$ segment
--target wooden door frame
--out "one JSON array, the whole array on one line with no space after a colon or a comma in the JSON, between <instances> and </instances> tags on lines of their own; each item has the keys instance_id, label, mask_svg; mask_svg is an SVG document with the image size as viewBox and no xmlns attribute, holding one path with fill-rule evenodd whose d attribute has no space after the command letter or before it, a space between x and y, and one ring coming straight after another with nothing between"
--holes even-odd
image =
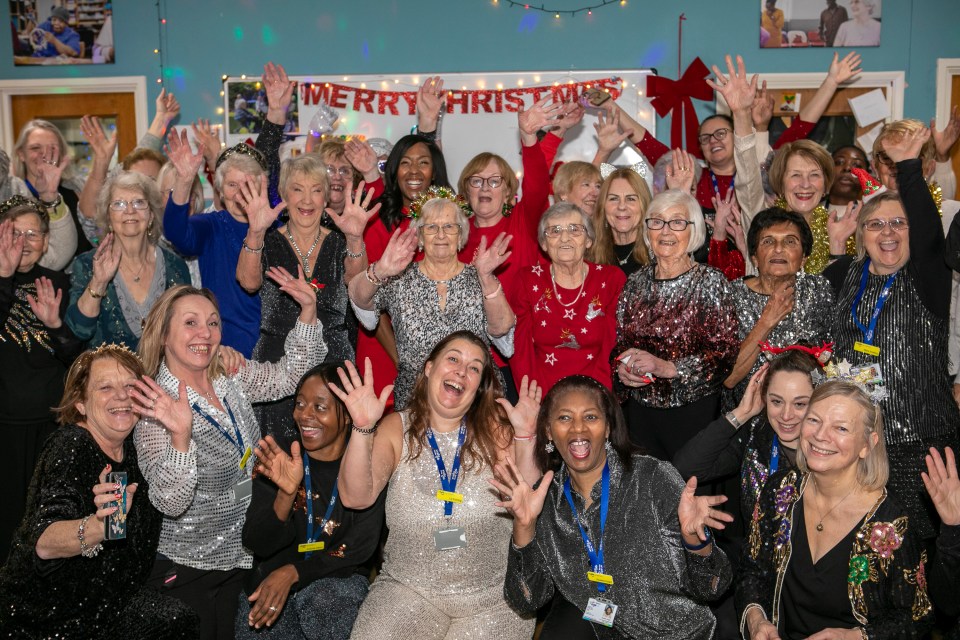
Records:
<instances>
[{"instance_id":1,"label":"wooden door frame","mask_svg":"<svg viewBox=\"0 0 960 640\"><path fill-rule=\"evenodd\" d=\"M940 130L947 125L951 109L952 77L960 74L960 58L938 58L937 63L936 90L936 118L937 126Z\"/></svg>"},{"instance_id":2,"label":"wooden door frame","mask_svg":"<svg viewBox=\"0 0 960 640\"><path fill-rule=\"evenodd\" d=\"M0 80L0 144L2 148L13 150L17 134L12 125L11 97L19 95L60 95L66 93L133 93L135 108L136 137L138 141L148 130L148 106L145 76L115 76L113 77L79 78L63 78L11 80Z\"/></svg>"}]
</instances>

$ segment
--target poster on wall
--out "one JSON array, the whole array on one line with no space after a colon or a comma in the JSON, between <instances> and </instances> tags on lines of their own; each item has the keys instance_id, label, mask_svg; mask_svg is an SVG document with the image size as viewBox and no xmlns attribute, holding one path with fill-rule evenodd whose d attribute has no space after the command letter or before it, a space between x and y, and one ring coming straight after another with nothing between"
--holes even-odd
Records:
<instances>
[{"instance_id":1,"label":"poster on wall","mask_svg":"<svg viewBox=\"0 0 960 640\"><path fill-rule=\"evenodd\" d=\"M881 0L760 0L760 48L851 47L879 47L881 39Z\"/></svg>"},{"instance_id":2,"label":"poster on wall","mask_svg":"<svg viewBox=\"0 0 960 640\"><path fill-rule=\"evenodd\" d=\"M447 95L440 128L449 176L456 176L476 153L487 151L501 155L517 169L520 165L520 149L517 113L520 108L528 109L543 98L566 102L579 100L591 87L608 91L618 104L650 132L655 133L655 114L646 95L646 78L652 73L647 70L597 70L587 71L459 73L442 75ZM303 148L307 135L331 135L340 137L385 138L392 142L411 132L416 124L416 94L421 82L431 74L404 74L399 75L329 76L291 76L297 85L285 128L288 134L295 136L294 153ZM267 107L260 81L245 77L227 77L223 92L224 128L227 146L255 138L265 118ZM592 161L597 149L596 132L597 108L588 108L582 122L567 132L556 161L579 160ZM632 145L623 145L609 160L611 164L632 165L642 158Z\"/></svg>"},{"instance_id":3,"label":"poster on wall","mask_svg":"<svg viewBox=\"0 0 960 640\"><path fill-rule=\"evenodd\" d=\"M55 3L50 0L9 0L11 25L14 35L12 42L14 64L18 66L31 65L55 65L100 64L116 62L112 26L112 2L108 0L87 0L80 2Z\"/></svg>"}]
</instances>

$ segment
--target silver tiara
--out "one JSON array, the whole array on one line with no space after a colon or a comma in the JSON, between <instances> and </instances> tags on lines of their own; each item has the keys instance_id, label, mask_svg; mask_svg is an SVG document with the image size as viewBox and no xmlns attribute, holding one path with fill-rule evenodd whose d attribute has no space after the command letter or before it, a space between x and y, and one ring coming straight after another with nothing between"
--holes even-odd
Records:
<instances>
[{"instance_id":1,"label":"silver tiara","mask_svg":"<svg viewBox=\"0 0 960 640\"><path fill-rule=\"evenodd\" d=\"M861 389L875 405L889 397L889 392L886 388L880 365L876 363L860 366L854 366L845 359L838 363L831 362L824 366L822 371L814 369L811 373L811 378L814 388L830 380L841 380L852 383Z\"/></svg>"}]
</instances>

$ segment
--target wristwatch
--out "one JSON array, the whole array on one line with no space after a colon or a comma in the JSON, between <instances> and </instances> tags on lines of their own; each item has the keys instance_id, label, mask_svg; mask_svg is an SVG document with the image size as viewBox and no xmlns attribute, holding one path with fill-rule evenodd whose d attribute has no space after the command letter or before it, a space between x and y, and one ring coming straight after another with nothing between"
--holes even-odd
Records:
<instances>
[{"instance_id":1,"label":"wristwatch","mask_svg":"<svg viewBox=\"0 0 960 640\"><path fill-rule=\"evenodd\" d=\"M735 429L739 429L742 425L742 424L733 411L730 411L725 414L725 418L732 424Z\"/></svg>"}]
</instances>

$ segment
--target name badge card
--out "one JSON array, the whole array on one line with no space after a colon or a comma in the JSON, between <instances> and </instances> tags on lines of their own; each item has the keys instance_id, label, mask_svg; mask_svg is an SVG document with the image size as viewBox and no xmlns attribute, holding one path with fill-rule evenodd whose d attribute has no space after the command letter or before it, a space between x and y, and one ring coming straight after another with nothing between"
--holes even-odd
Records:
<instances>
[{"instance_id":1,"label":"name badge card","mask_svg":"<svg viewBox=\"0 0 960 640\"><path fill-rule=\"evenodd\" d=\"M438 529L434 534L436 550L443 551L461 548L465 548L467 545L464 528L460 527Z\"/></svg>"},{"instance_id":2,"label":"name badge card","mask_svg":"<svg viewBox=\"0 0 960 640\"><path fill-rule=\"evenodd\" d=\"M590 598L582 619L608 627L612 627L618 606L609 601L599 598Z\"/></svg>"}]
</instances>

